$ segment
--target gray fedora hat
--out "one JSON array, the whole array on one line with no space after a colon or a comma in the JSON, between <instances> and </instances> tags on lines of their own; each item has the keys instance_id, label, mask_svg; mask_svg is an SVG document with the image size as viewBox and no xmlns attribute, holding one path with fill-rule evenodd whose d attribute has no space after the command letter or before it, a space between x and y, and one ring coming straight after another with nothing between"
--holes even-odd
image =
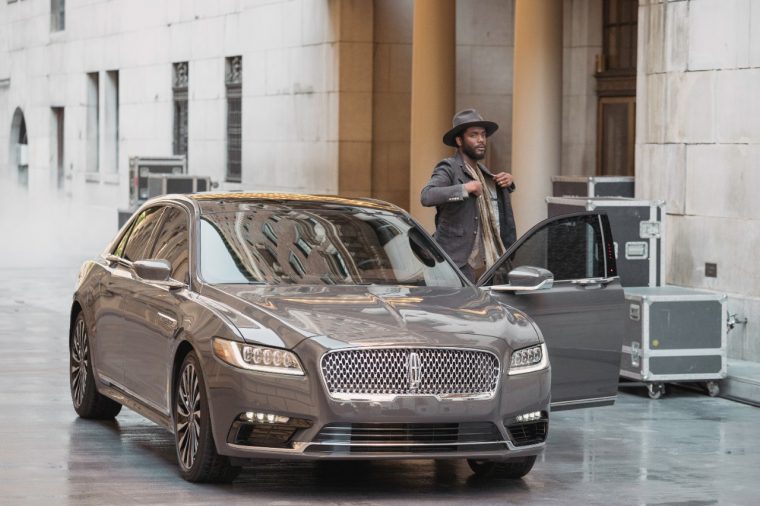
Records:
<instances>
[{"instance_id":1,"label":"gray fedora hat","mask_svg":"<svg viewBox=\"0 0 760 506\"><path fill-rule=\"evenodd\" d=\"M455 114L452 121L453 127L443 137L443 143L449 146L456 147L455 137L465 130L470 127L481 127L485 128L487 137L492 135L499 128L497 124L493 122L484 120L478 111L474 109L465 109Z\"/></svg>"}]
</instances>

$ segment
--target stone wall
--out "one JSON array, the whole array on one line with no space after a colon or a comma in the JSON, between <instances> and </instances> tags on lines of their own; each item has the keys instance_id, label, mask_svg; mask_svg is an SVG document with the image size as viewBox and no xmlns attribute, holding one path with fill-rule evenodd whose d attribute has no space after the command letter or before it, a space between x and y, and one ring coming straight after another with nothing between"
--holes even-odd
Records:
<instances>
[{"instance_id":1,"label":"stone wall","mask_svg":"<svg viewBox=\"0 0 760 506\"><path fill-rule=\"evenodd\" d=\"M639 15L639 64L637 106L637 197L667 200L668 210L667 281L674 284L723 292L729 294L729 311L748 317L747 326L739 326L729 333L729 356L760 362L760 263L757 259L760 233L760 199L756 196L760 182L760 3L749 0L723 0L641 1ZM705 262L717 263L717 277L705 277Z\"/></svg>"},{"instance_id":2,"label":"stone wall","mask_svg":"<svg viewBox=\"0 0 760 506\"><path fill-rule=\"evenodd\" d=\"M563 0L563 97L561 175L594 175L596 170L597 107L596 83L594 78L596 57L602 53L602 0Z\"/></svg>"},{"instance_id":3,"label":"stone wall","mask_svg":"<svg viewBox=\"0 0 760 506\"><path fill-rule=\"evenodd\" d=\"M407 209L410 203L410 175L409 170L410 150L412 40L413 0L384 0L375 3L374 10L373 111L372 140L372 196L388 201Z\"/></svg>"},{"instance_id":4,"label":"stone wall","mask_svg":"<svg viewBox=\"0 0 760 506\"><path fill-rule=\"evenodd\" d=\"M333 193L338 192L340 83L339 71L341 6L352 3L346 0L269 2L152 0L124 2L72 0L66 3L66 28L60 32L50 32L49 1L2 2L0 13L0 50L0 79L11 77L9 88L1 89L0 132L0 166L7 169L7 134L14 109L22 106L29 130L30 154L30 192L39 193L50 189L51 106L65 107L65 162L68 189L84 199L105 204L126 206L128 197L128 157L138 155L163 156L172 155L172 63L189 61L189 171L224 182L226 151L225 57L243 55L242 185L221 184L227 188L242 187L257 190ZM88 174L85 179L86 151L87 73L99 72L101 91L105 86L107 70L119 72L119 120L118 173L113 176ZM369 122L364 130L364 139L368 144L371 133ZM343 26L358 29L354 18Z\"/></svg>"},{"instance_id":5,"label":"stone wall","mask_svg":"<svg viewBox=\"0 0 760 506\"><path fill-rule=\"evenodd\" d=\"M514 41L514 0L459 0L456 4L456 111L473 107L480 111L484 118L498 123L500 128L490 140L486 163L493 171L511 171L512 143L512 105L513 83ZM435 133L441 136L446 132Z\"/></svg>"}]
</instances>

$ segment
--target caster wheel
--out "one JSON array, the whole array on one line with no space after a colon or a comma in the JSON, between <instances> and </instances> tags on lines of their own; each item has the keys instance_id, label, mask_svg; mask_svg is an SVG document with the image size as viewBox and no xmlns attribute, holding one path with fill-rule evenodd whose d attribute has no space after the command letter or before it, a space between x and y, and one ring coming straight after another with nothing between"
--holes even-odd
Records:
<instances>
[{"instance_id":1,"label":"caster wheel","mask_svg":"<svg viewBox=\"0 0 760 506\"><path fill-rule=\"evenodd\" d=\"M710 397L714 397L718 396L720 392L720 388L717 382L713 381L708 381L705 385L707 392Z\"/></svg>"},{"instance_id":2,"label":"caster wheel","mask_svg":"<svg viewBox=\"0 0 760 506\"><path fill-rule=\"evenodd\" d=\"M660 399L665 393L665 388L664 384L660 383L651 383L647 385L649 397L654 400Z\"/></svg>"}]
</instances>

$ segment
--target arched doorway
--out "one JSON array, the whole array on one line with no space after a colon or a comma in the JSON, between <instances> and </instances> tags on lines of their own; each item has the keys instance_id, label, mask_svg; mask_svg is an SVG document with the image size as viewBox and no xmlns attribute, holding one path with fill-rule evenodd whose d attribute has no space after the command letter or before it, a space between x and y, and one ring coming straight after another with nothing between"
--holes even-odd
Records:
<instances>
[{"instance_id":1,"label":"arched doorway","mask_svg":"<svg viewBox=\"0 0 760 506\"><path fill-rule=\"evenodd\" d=\"M12 120L10 136L10 167L16 178L20 186L28 187L28 139L26 123L23 112L20 108L16 108Z\"/></svg>"}]
</instances>

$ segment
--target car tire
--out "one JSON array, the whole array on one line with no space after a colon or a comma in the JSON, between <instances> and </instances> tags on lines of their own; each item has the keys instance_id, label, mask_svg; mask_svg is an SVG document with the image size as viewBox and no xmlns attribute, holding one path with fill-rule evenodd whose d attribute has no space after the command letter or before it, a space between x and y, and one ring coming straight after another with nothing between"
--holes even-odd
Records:
<instances>
[{"instance_id":1,"label":"car tire","mask_svg":"<svg viewBox=\"0 0 760 506\"><path fill-rule=\"evenodd\" d=\"M80 417L88 419L113 419L120 411L123 405L99 393L95 384L90 350L89 335L82 311L81 311L77 316L71 330L69 342L69 365L70 388L74 409Z\"/></svg>"},{"instance_id":2,"label":"car tire","mask_svg":"<svg viewBox=\"0 0 760 506\"><path fill-rule=\"evenodd\" d=\"M531 456L503 461L497 461L468 459L469 466L476 476L487 478L497 478L520 479L529 473L533 467L537 457L535 456Z\"/></svg>"},{"instance_id":3,"label":"car tire","mask_svg":"<svg viewBox=\"0 0 760 506\"><path fill-rule=\"evenodd\" d=\"M181 474L184 479L191 482L222 483L231 481L240 473L240 468L231 465L229 458L218 454L213 440L205 384L197 355L191 351L184 359L177 377L174 392L173 418L177 458Z\"/></svg>"}]
</instances>

